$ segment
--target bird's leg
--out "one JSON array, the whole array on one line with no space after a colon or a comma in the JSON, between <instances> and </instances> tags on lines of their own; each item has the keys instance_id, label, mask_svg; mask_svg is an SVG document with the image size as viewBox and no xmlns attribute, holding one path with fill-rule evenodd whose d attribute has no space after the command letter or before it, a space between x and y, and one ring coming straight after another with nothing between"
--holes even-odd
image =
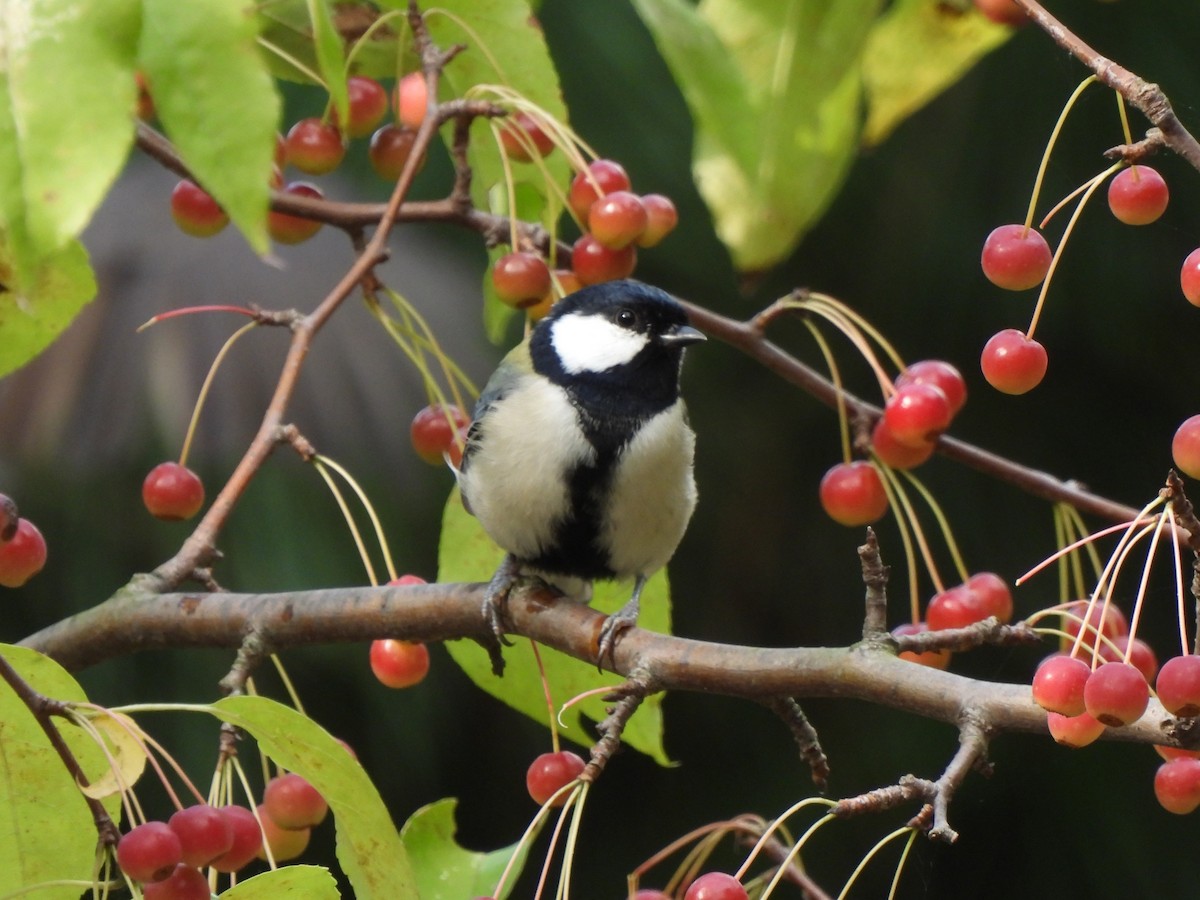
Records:
<instances>
[{"instance_id":1,"label":"bird's leg","mask_svg":"<svg viewBox=\"0 0 1200 900\"><path fill-rule=\"evenodd\" d=\"M505 636L506 605L509 595L520 574L520 562L513 554L507 554L487 585L482 606L482 614L491 631L494 640L487 647L492 663L493 673L502 676L504 665L501 649L502 645L513 645Z\"/></svg>"},{"instance_id":2,"label":"bird's leg","mask_svg":"<svg viewBox=\"0 0 1200 900\"><path fill-rule=\"evenodd\" d=\"M601 629L598 641L597 665L602 667L606 658L613 664L616 642L623 632L636 625L640 607L640 595L647 579L642 575L637 575L632 595L629 601L616 612L608 616Z\"/></svg>"}]
</instances>

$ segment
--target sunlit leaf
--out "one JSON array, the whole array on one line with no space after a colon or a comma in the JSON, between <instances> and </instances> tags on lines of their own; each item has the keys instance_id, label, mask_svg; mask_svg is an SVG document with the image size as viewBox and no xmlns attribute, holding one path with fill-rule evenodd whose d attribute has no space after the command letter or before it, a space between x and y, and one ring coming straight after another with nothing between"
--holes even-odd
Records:
<instances>
[{"instance_id":1,"label":"sunlit leaf","mask_svg":"<svg viewBox=\"0 0 1200 900\"><path fill-rule=\"evenodd\" d=\"M330 9L325 0L307 0L313 34L317 62L339 122L348 122L348 99L346 83L345 61L341 38L336 29Z\"/></svg>"},{"instance_id":2,"label":"sunlit leaf","mask_svg":"<svg viewBox=\"0 0 1200 900\"><path fill-rule=\"evenodd\" d=\"M137 89L133 71L140 15L138 0L27 0L0 3L0 231L7 232L7 255L13 270L9 282L27 290L44 258L60 250L82 231L122 168L132 143Z\"/></svg>"},{"instance_id":3,"label":"sunlit leaf","mask_svg":"<svg viewBox=\"0 0 1200 900\"><path fill-rule=\"evenodd\" d=\"M868 40L863 60L863 75L868 104L868 114L863 136L865 143L880 144L903 121L955 82L983 56L1007 40L1013 32L1012 28L992 23L980 14L955 9L948 4L924 0L898 0L878 21Z\"/></svg>"},{"instance_id":4,"label":"sunlit leaf","mask_svg":"<svg viewBox=\"0 0 1200 900\"><path fill-rule=\"evenodd\" d=\"M7 234L0 232L0 377L23 365L47 347L71 322L96 293L96 283L84 248L76 241L71 241L61 248L41 258L23 286L16 275L14 260Z\"/></svg>"},{"instance_id":5,"label":"sunlit leaf","mask_svg":"<svg viewBox=\"0 0 1200 900\"><path fill-rule=\"evenodd\" d=\"M196 179L220 203L256 251L264 254L268 248L266 221L275 144L280 116L280 100L257 41L257 22L251 5L238 0L144 0L144 25L139 57L148 77L158 118Z\"/></svg>"},{"instance_id":6,"label":"sunlit leaf","mask_svg":"<svg viewBox=\"0 0 1200 900\"><path fill-rule=\"evenodd\" d=\"M488 653L473 641L452 641L446 645L452 657L479 687L541 724L547 724L550 715L530 641L523 639L505 650L506 668L503 677L498 678L492 673ZM439 581L466 582L488 581L505 554L495 546L474 517L464 510L458 492L454 490L445 507L439 549ZM599 672L596 667L545 647L538 647L556 708L577 695L606 685L615 686L620 683L613 675ZM654 695L646 699L626 727L622 741L665 765L668 761L662 742L661 695ZM651 631L670 634L670 603L666 574L663 570L650 579L642 592L639 625ZM562 736L586 747L592 740L585 726L585 718L598 721L605 716L605 703L601 696L591 696L566 710L560 718L564 725ZM627 582L596 582L592 607L607 613L616 612L629 598L632 585Z\"/></svg>"},{"instance_id":7,"label":"sunlit leaf","mask_svg":"<svg viewBox=\"0 0 1200 900\"><path fill-rule=\"evenodd\" d=\"M490 896L517 846L513 845L488 852L478 852L465 849L457 843L454 815L458 801L445 798L415 811L401 830L401 838L412 862L422 900L460 900L464 898ZM495 900L501 900L508 896L525 860L524 853L506 881L506 889Z\"/></svg>"},{"instance_id":8,"label":"sunlit leaf","mask_svg":"<svg viewBox=\"0 0 1200 900\"><path fill-rule=\"evenodd\" d=\"M146 752L136 738L137 728L126 717L106 712L90 717L89 722L103 737L107 746L112 766L99 777L81 790L88 796L98 799L109 797L133 786L144 772L147 761Z\"/></svg>"},{"instance_id":9,"label":"sunlit leaf","mask_svg":"<svg viewBox=\"0 0 1200 900\"><path fill-rule=\"evenodd\" d=\"M290 864L275 870L265 872L245 880L239 880L238 884L218 895L224 900L297 900L337 900L341 896L335 880L328 870L322 867Z\"/></svg>"},{"instance_id":10,"label":"sunlit leaf","mask_svg":"<svg viewBox=\"0 0 1200 900\"><path fill-rule=\"evenodd\" d=\"M27 706L7 685L0 682L0 811L0 885L8 893L55 879L92 879L97 834L92 815L78 787ZM62 701L86 701L86 696L77 682L53 660L22 647L0 645L0 653L32 688L44 695ZM98 779L107 768L101 751L86 734L63 719L55 718L55 724L89 779ZM44 900L77 900L81 893L77 887L42 888L28 895ZM112 816L119 816L119 806L112 798L104 804Z\"/></svg>"},{"instance_id":11,"label":"sunlit leaf","mask_svg":"<svg viewBox=\"0 0 1200 900\"><path fill-rule=\"evenodd\" d=\"M347 750L313 720L291 708L264 697L236 696L225 698L212 706L213 714L244 729L258 741L262 750L280 765L305 777L328 801L337 828L337 857L359 900L405 900L418 896L410 863L388 811L370 778Z\"/></svg>"}]
</instances>

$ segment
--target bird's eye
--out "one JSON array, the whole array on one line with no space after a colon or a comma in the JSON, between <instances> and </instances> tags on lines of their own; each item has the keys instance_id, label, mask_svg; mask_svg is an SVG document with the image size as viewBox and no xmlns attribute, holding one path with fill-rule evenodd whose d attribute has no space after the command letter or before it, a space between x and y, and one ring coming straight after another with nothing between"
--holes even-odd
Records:
<instances>
[{"instance_id":1,"label":"bird's eye","mask_svg":"<svg viewBox=\"0 0 1200 900\"><path fill-rule=\"evenodd\" d=\"M638 319L637 315L632 309L626 308L622 308L616 312L615 320L618 325L624 328L632 329L637 325Z\"/></svg>"}]
</instances>

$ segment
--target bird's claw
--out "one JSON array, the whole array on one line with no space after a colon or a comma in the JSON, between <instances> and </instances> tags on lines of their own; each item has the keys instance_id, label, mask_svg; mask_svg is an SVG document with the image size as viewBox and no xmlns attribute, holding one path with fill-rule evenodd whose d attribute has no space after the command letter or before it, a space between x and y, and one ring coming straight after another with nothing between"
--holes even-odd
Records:
<instances>
[{"instance_id":1,"label":"bird's claw","mask_svg":"<svg viewBox=\"0 0 1200 900\"><path fill-rule=\"evenodd\" d=\"M485 644L490 658L493 672L498 676L502 675L505 663L502 654L502 646L511 646L513 642L506 637L507 613L507 600L519 574L519 562L510 554L504 560L487 585L481 610L483 618L489 629L492 639Z\"/></svg>"}]
</instances>

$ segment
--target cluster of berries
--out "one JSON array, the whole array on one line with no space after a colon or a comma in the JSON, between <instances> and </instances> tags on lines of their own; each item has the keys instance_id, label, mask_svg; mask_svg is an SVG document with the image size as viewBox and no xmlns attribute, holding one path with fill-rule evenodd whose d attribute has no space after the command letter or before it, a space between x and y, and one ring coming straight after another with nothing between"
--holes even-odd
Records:
<instances>
[{"instance_id":1,"label":"cluster of berries","mask_svg":"<svg viewBox=\"0 0 1200 900\"><path fill-rule=\"evenodd\" d=\"M15 588L24 584L44 567L47 556L47 547L40 530L29 520L20 516L16 504L6 495L0 493L0 586Z\"/></svg>"},{"instance_id":2,"label":"cluster of berries","mask_svg":"<svg viewBox=\"0 0 1200 900\"><path fill-rule=\"evenodd\" d=\"M201 869L209 868L222 873L238 872L256 859L267 859L267 848L275 862L296 858L307 847L312 827L322 822L329 810L325 800L308 781L294 773L285 773L269 781L264 791L263 800L255 812L241 805L215 807L201 803L179 810L166 821L148 821L133 828L120 839L116 853L118 865L130 880L141 883L145 900L210 900L209 884Z\"/></svg>"}]
</instances>

